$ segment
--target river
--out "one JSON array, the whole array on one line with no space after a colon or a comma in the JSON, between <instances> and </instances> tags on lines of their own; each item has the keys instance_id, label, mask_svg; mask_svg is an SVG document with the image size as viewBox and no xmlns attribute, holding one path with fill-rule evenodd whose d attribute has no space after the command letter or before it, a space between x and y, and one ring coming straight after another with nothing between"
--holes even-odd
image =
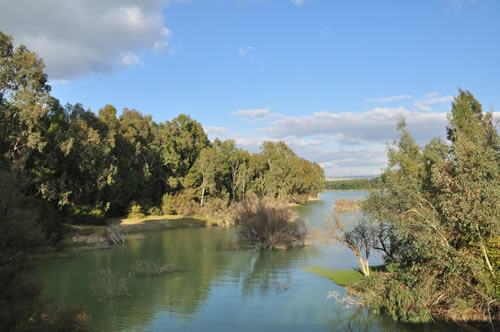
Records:
<instances>
[{"instance_id":1,"label":"river","mask_svg":"<svg viewBox=\"0 0 500 332\"><path fill-rule=\"evenodd\" d=\"M151 232L130 236L125 244L108 250L75 251L72 258L40 262L30 272L39 279L44 287L44 294L58 304L82 305L91 316L92 324L97 331L172 331L179 330L202 331L421 331L443 331L447 328L434 325L414 326L399 324L386 317L374 314L364 309L349 308L327 297L329 290L344 294L344 289L331 281L300 269L301 266L321 266L329 268L348 269L357 267L357 259L351 252L338 244L326 245L316 245L284 251L261 251L241 249L236 244L236 228L207 227L196 229L181 229ZM92 277L96 272L110 270L115 278L126 274L133 263L142 260L167 262L184 268L184 272L174 272L166 275L150 277L136 277L128 283L128 295L116 297L100 302L92 289ZM311 226L322 227L324 219L331 213L334 200L343 197L351 199L368 196L366 192L356 191L325 192L320 195L320 200L295 208ZM381 263L380 258L374 257L370 264Z\"/></svg>"}]
</instances>

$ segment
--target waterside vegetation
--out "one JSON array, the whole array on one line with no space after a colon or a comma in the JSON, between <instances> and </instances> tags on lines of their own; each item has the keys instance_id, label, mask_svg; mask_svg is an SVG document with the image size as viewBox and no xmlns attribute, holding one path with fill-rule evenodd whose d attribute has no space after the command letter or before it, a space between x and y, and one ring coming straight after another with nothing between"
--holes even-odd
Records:
<instances>
[{"instance_id":1,"label":"waterside vegetation","mask_svg":"<svg viewBox=\"0 0 500 332\"><path fill-rule=\"evenodd\" d=\"M338 215L344 212L337 209L333 217L333 230L330 234L334 239L350 248L367 267L370 250L379 250L383 253L386 264L386 271L370 275L368 269L362 271L366 277L348 287L348 294L357 296L360 304L368 306L377 312L389 314L393 319L405 322L418 323L436 320L451 320L464 326L494 329L500 322L500 142L492 113L483 113L481 105L469 91L460 90L453 103L447 130L448 142L436 138L422 148L413 140L404 120L399 123L400 138L391 145L388 152L389 165L382 176L383 190L373 191L366 201L360 203L360 211L348 230Z\"/></svg>"}]
</instances>

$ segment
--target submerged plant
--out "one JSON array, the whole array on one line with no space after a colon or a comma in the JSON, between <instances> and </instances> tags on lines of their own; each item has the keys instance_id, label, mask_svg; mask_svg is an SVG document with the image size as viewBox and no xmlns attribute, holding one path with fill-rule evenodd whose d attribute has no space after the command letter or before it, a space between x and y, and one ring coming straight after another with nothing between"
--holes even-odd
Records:
<instances>
[{"instance_id":1,"label":"submerged plant","mask_svg":"<svg viewBox=\"0 0 500 332\"><path fill-rule=\"evenodd\" d=\"M91 284L91 288L98 301L101 302L105 301L114 297L121 296L125 295L130 296L129 289L129 282L134 279L134 274L130 272L124 274L116 277L110 269L102 269L96 272L90 273Z\"/></svg>"},{"instance_id":2,"label":"submerged plant","mask_svg":"<svg viewBox=\"0 0 500 332\"><path fill-rule=\"evenodd\" d=\"M184 269L174 264L163 264L158 260L154 262L146 261L137 261L132 265L130 269L132 273L136 275L143 276L157 276L173 272L179 272L184 271Z\"/></svg>"}]
</instances>

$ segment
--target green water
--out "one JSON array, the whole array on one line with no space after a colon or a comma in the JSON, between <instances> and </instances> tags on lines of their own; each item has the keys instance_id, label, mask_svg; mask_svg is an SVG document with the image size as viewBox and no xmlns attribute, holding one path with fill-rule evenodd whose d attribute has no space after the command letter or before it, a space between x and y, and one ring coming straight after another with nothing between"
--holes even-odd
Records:
<instances>
[{"instance_id":1,"label":"green water","mask_svg":"<svg viewBox=\"0 0 500 332\"><path fill-rule=\"evenodd\" d=\"M46 295L61 304L79 304L84 306L91 317L93 325L97 331L148 331L183 330L206 331L214 330L225 331L436 331L446 330L435 325L425 326L411 326L394 323L391 319L372 314L366 310L345 307L326 297L329 291L345 292L343 288L326 279L301 270L301 266L316 265L332 268L357 268L355 256L339 245L313 246L285 251L260 251L241 249L237 246L235 228L208 227L200 229L180 229L145 233L140 236L133 236L123 245L111 249L76 252L72 258L44 262L34 267L31 273L42 281ZM183 267L185 271L154 277L137 277L129 284L129 296L116 297L100 303L91 288L91 273L109 268L116 277L125 273L136 260L163 261ZM331 211L334 200L341 197L356 198L367 196L366 192L325 192L320 196L321 200L296 208L300 214L311 226L321 227L324 219ZM376 256L372 264L378 263Z\"/></svg>"}]
</instances>

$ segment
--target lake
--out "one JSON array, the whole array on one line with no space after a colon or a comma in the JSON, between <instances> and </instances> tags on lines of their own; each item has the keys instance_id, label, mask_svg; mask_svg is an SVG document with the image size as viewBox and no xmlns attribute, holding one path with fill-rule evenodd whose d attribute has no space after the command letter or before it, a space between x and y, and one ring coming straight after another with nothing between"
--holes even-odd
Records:
<instances>
[{"instance_id":1,"label":"lake","mask_svg":"<svg viewBox=\"0 0 500 332\"><path fill-rule=\"evenodd\" d=\"M91 317L93 325L97 331L151 331L180 330L203 331L212 330L231 331L444 331L447 327L434 325L416 326L399 324L386 317L374 314L364 309L348 308L332 299L327 299L328 291L335 291L344 295L344 289L331 281L300 269L301 266L322 266L327 268L348 269L358 267L358 260L351 252L338 244L310 246L283 251L261 251L238 248L235 228L208 227L195 229L181 229L143 233L131 235L125 244L107 250L73 251L73 258L40 262L30 272L42 281L45 295L59 304L78 304L84 306ZM115 278L126 274L134 262L142 260L158 261L181 266L185 271L150 277L136 277L128 283L128 295L112 298L100 303L92 288L92 277L96 272L109 270ZM312 227L322 227L325 218L332 212L333 202L340 197L352 199L366 197L369 193L360 191L322 192L319 200L294 208ZM373 265L381 263L380 258L375 255L369 262Z\"/></svg>"}]
</instances>

